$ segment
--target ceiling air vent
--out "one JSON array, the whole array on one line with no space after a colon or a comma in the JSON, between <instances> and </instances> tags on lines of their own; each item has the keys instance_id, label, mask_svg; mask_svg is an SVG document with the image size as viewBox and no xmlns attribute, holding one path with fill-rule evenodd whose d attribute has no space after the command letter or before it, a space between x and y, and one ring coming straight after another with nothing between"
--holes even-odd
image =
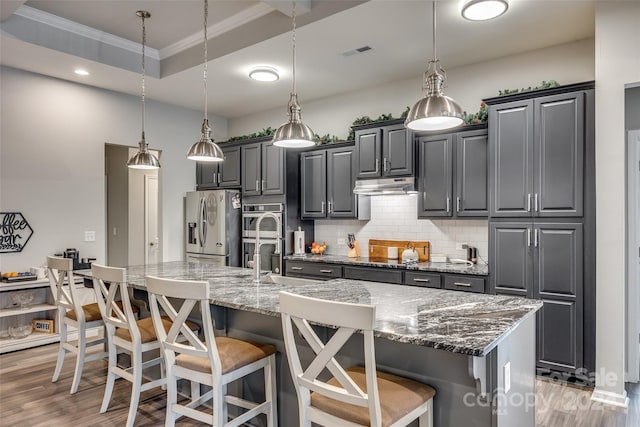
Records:
<instances>
[{"instance_id":1,"label":"ceiling air vent","mask_svg":"<svg viewBox=\"0 0 640 427\"><path fill-rule=\"evenodd\" d=\"M351 50L343 52L342 55L346 57L355 55L357 54L366 52L373 49L369 46L364 46Z\"/></svg>"}]
</instances>

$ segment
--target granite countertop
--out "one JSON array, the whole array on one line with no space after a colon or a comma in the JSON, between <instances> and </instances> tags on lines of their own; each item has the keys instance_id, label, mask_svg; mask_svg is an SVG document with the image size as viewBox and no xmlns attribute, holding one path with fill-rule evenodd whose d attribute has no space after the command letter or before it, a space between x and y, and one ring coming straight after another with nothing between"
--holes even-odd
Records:
<instances>
[{"instance_id":1,"label":"granite countertop","mask_svg":"<svg viewBox=\"0 0 640 427\"><path fill-rule=\"evenodd\" d=\"M316 255L306 254L301 256L295 255L289 255L282 257L286 260L294 260L358 266L367 267L374 267L420 271L427 271L451 273L470 275L488 276L489 273L487 264L478 264L471 266L465 264L443 263L421 262L410 264L404 264L400 261L396 260L375 259L364 257L350 258L346 256L336 255Z\"/></svg>"},{"instance_id":2,"label":"granite countertop","mask_svg":"<svg viewBox=\"0 0 640 427\"><path fill-rule=\"evenodd\" d=\"M153 265L128 267L126 281L136 288L144 289L144 275L152 275L167 278L195 280L208 280L211 285L211 304L273 316L279 316L278 295L280 290L328 300L376 305L375 335L389 340L440 349L451 352L483 357L489 352L522 321L535 313L542 305L541 301L516 297L491 295L342 279L323 281L300 280L297 284L276 284L267 278L258 284L253 282L253 270L234 267L224 267L207 264L180 262L169 262ZM85 277L91 277L91 270L80 270L73 273ZM300 279L287 278L290 283Z\"/></svg>"}]
</instances>

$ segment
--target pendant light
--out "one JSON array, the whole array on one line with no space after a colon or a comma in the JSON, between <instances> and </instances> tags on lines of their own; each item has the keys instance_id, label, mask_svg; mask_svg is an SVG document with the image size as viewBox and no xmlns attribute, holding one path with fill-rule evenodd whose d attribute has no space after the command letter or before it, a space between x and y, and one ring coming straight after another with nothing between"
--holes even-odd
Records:
<instances>
[{"instance_id":1,"label":"pendant light","mask_svg":"<svg viewBox=\"0 0 640 427\"><path fill-rule=\"evenodd\" d=\"M427 131L447 129L461 125L464 121L464 114L462 109L456 101L449 97L445 96L442 89L445 79L446 74L445 70L441 68L437 55L436 44L436 1L433 1L433 58L429 63L427 70L424 75L425 79L424 83L426 90L426 96L417 102L410 110L405 121L405 126L411 129L419 131Z\"/></svg>"},{"instance_id":2,"label":"pendant light","mask_svg":"<svg viewBox=\"0 0 640 427\"><path fill-rule=\"evenodd\" d=\"M294 0L292 10L292 17L293 27L292 36L293 58L292 74L293 82L293 88L288 105L289 121L281 125L276 131L273 138L273 142L275 146L287 148L300 148L309 147L315 145L314 137L314 133L311 128L302 122L301 109L297 99L296 86L296 15L295 8L296 4Z\"/></svg>"},{"instance_id":3,"label":"pendant light","mask_svg":"<svg viewBox=\"0 0 640 427\"><path fill-rule=\"evenodd\" d=\"M203 71L204 91L204 117L201 129L201 135L200 140L193 144L190 148L187 154L187 159L204 162L220 162L224 160L224 154L220 148L211 137L212 130L209 126L208 119L207 78L207 29L208 7L208 0L204 0L204 67Z\"/></svg>"},{"instance_id":4,"label":"pendant light","mask_svg":"<svg viewBox=\"0 0 640 427\"><path fill-rule=\"evenodd\" d=\"M480 21L493 19L505 13L508 9L509 5L508 0L467 0L462 7L461 13L464 18L473 21Z\"/></svg>"},{"instance_id":5,"label":"pendant light","mask_svg":"<svg viewBox=\"0 0 640 427\"><path fill-rule=\"evenodd\" d=\"M145 20L151 16L149 12L140 10L136 12L136 15L142 19L142 94L141 98L142 102L142 132L141 139L139 142L139 151L128 160L127 166L132 169L157 169L161 166L158 160L148 149L148 144L145 137L145 131L144 127L145 121L145 53L146 33Z\"/></svg>"}]
</instances>

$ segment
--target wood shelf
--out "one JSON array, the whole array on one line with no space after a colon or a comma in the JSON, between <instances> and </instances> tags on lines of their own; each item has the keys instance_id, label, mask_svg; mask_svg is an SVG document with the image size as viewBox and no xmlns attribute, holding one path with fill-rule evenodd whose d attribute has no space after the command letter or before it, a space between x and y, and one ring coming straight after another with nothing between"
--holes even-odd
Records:
<instances>
[{"instance_id":1,"label":"wood shelf","mask_svg":"<svg viewBox=\"0 0 640 427\"><path fill-rule=\"evenodd\" d=\"M12 316L32 313L58 309L55 305L43 303L36 304L32 304L23 309L19 307L15 307L0 309L0 318Z\"/></svg>"},{"instance_id":2,"label":"wood shelf","mask_svg":"<svg viewBox=\"0 0 640 427\"><path fill-rule=\"evenodd\" d=\"M9 337L5 338L0 338L0 354L12 351L19 350L31 347L53 343L58 342L60 337L59 333L52 333L32 332L29 336L22 338L13 338Z\"/></svg>"}]
</instances>

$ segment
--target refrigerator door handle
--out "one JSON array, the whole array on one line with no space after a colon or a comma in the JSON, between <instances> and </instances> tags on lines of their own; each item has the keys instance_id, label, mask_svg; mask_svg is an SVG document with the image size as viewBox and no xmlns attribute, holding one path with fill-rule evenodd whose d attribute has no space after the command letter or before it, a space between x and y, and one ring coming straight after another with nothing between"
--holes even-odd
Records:
<instances>
[{"instance_id":1,"label":"refrigerator door handle","mask_svg":"<svg viewBox=\"0 0 640 427\"><path fill-rule=\"evenodd\" d=\"M200 218L199 222L200 224L199 231L200 243L200 247L204 247L206 243L206 228L207 220L206 201L203 196L200 200L200 210L199 214Z\"/></svg>"}]
</instances>

